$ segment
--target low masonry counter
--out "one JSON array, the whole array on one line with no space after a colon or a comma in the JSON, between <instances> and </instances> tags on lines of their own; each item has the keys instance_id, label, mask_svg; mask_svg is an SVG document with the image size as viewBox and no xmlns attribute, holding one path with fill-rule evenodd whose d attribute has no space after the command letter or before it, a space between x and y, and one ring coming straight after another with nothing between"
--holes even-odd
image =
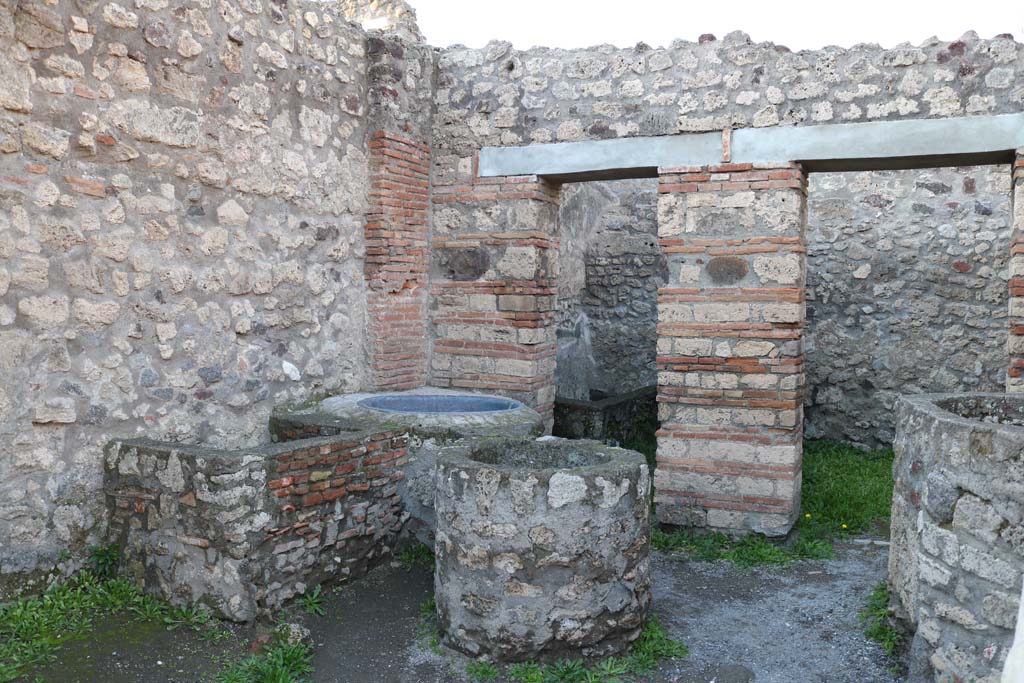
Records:
<instances>
[{"instance_id":1,"label":"low masonry counter","mask_svg":"<svg viewBox=\"0 0 1024 683\"><path fill-rule=\"evenodd\" d=\"M898 615L914 629L909 680L940 683L966 681L997 683L1014 634L1024 561L1024 395L986 394L903 396L898 403L889 577Z\"/></svg>"},{"instance_id":2,"label":"low masonry counter","mask_svg":"<svg viewBox=\"0 0 1024 683\"><path fill-rule=\"evenodd\" d=\"M537 440L476 440L440 451L437 462L435 506L437 514L435 594L441 627L448 644L473 656L488 656L501 661L549 660L569 656L606 656L623 651L641 632L650 604L649 549L650 475L642 454L597 443L545 437Z\"/></svg>"},{"instance_id":3,"label":"low masonry counter","mask_svg":"<svg viewBox=\"0 0 1024 683\"><path fill-rule=\"evenodd\" d=\"M406 460L407 436L400 431L379 430L345 431L329 436L230 450L138 439L113 441L107 446L104 476L109 515L108 538L123 547L129 575L148 592L158 594L176 604L202 603L217 615L237 621L250 621L261 613L272 613L289 599L326 580L340 581L360 576L376 563L390 557L407 520L397 489Z\"/></svg>"},{"instance_id":4,"label":"low masonry counter","mask_svg":"<svg viewBox=\"0 0 1024 683\"><path fill-rule=\"evenodd\" d=\"M331 397L304 407L277 409L271 419L271 434L279 441L316 436L328 436L351 430L374 429L395 430L409 435L409 458L399 490L405 509L412 517L406 530L429 544L434 525L433 496L434 463L437 449L473 437L536 437L544 432L544 420L540 414L518 401L503 397L433 388L422 388L402 392L349 394Z\"/></svg>"}]
</instances>

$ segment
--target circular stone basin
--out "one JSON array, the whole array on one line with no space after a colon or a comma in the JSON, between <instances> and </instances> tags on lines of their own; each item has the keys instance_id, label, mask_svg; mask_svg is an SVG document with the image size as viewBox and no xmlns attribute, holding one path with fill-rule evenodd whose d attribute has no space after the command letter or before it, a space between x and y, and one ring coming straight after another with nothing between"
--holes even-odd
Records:
<instances>
[{"instance_id":1,"label":"circular stone basin","mask_svg":"<svg viewBox=\"0 0 1024 683\"><path fill-rule=\"evenodd\" d=\"M941 398L934 403L937 407L966 419L975 420L990 424L1000 424L1018 426L1024 426L1024 401L1021 396L1005 395L967 394Z\"/></svg>"},{"instance_id":2,"label":"circular stone basin","mask_svg":"<svg viewBox=\"0 0 1024 683\"><path fill-rule=\"evenodd\" d=\"M649 545L650 477L643 455L597 442L544 437L538 440L476 440L438 453L435 498L437 516L435 591L441 628L449 645L474 656L486 655L501 661L551 660L569 656L606 656L624 651L641 631L650 604Z\"/></svg>"},{"instance_id":3,"label":"circular stone basin","mask_svg":"<svg viewBox=\"0 0 1024 683\"><path fill-rule=\"evenodd\" d=\"M469 414L474 413L491 413L515 410L522 405L518 402L500 397L464 395L427 395L406 394L402 395L382 395L369 397L358 401L358 406L386 412L409 414L426 413L432 414L449 413Z\"/></svg>"},{"instance_id":4,"label":"circular stone basin","mask_svg":"<svg viewBox=\"0 0 1024 683\"><path fill-rule=\"evenodd\" d=\"M972 394L902 396L897 403L894 474L888 578L896 616L908 622L914 634L910 648L912 680L999 681L1004 659L1011 646L1024 563L1024 394Z\"/></svg>"}]
</instances>

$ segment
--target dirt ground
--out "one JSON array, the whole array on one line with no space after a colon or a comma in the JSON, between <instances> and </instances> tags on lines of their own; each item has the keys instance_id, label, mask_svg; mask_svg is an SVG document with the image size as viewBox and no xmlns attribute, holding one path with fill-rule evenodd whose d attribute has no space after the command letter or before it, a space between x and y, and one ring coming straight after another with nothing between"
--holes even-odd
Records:
<instances>
[{"instance_id":1,"label":"dirt ground","mask_svg":"<svg viewBox=\"0 0 1024 683\"><path fill-rule=\"evenodd\" d=\"M900 683L893 661L863 635L858 615L874 585L885 577L886 549L882 544L849 542L838 547L835 560L801 562L786 568L740 569L726 562L697 562L675 554L653 554L654 611L673 636L685 642L691 653L687 659L664 664L644 681L653 683ZM295 619L310 627L315 653L316 683L464 683L467 659L454 653L433 651L420 631L420 605L432 595L432 578L429 571L390 566L376 569L368 577L326 593L323 618L297 612ZM225 660L242 652L256 632L250 627L233 627L231 637L213 644L186 630L168 632L158 626L105 622L88 637L65 645L59 661L25 680L72 683L188 683L211 680Z\"/></svg>"}]
</instances>

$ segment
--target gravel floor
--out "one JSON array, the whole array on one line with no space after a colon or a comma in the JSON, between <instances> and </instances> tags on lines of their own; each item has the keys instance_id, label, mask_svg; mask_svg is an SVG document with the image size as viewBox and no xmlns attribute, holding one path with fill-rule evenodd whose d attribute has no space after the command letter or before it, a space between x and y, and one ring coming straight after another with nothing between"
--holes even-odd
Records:
<instances>
[{"instance_id":1,"label":"gravel floor","mask_svg":"<svg viewBox=\"0 0 1024 683\"><path fill-rule=\"evenodd\" d=\"M665 664L643 683L897 683L903 679L891 672L896 664L864 637L858 615L873 587L885 576L886 548L875 544L849 543L838 548L835 560L798 563L786 568L743 570L725 562L695 562L678 555L653 554L654 610L671 634L687 644L692 654L684 660ZM326 616L299 615L296 619L310 628L316 652L314 681L318 683L464 683L467 659L455 653L431 651L421 634L419 606L432 595L433 585L429 571L392 566L379 568L363 579L325 594ZM88 637L65 645L58 661L25 679L66 683L189 683L211 680L225 659L239 654L256 631L249 627L235 627L228 642L208 644L186 630L173 632L117 621L103 623Z\"/></svg>"},{"instance_id":2,"label":"gravel floor","mask_svg":"<svg viewBox=\"0 0 1024 683\"><path fill-rule=\"evenodd\" d=\"M654 553L653 566L655 612L673 635L690 646L691 655L684 661L667 664L645 680L653 683L898 683L902 679L892 671L898 665L864 637L858 615L873 587L886 575L886 548L872 543L851 543L838 547L835 560L798 563L788 568L741 570L726 562L694 562L677 555ZM323 683L427 683L462 683L467 659L451 653L435 654L415 637L419 603L431 596L432 585L428 573L391 568L380 570L367 581L350 585L334 597L329 614L345 616L308 621L318 645L316 681Z\"/></svg>"}]
</instances>

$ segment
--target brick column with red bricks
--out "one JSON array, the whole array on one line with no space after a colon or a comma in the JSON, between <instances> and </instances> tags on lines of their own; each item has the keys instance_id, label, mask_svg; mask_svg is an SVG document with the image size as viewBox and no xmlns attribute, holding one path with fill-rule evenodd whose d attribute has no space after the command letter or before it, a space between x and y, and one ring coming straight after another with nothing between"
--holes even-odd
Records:
<instances>
[{"instance_id":1,"label":"brick column with red bricks","mask_svg":"<svg viewBox=\"0 0 1024 683\"><path fill-rule=\"evenodd\" d=\"M429 221L429 173L430 151L428 146L394 133L380 131L372 135L369 145L371 182L370 205L365 225L366 252L365 275L367 282L367 343L372 389L377 390L403 390L422 386L426 383L428 342L426 316Z\"/></svg>"},{"instance_id":2,"label":"brick column with red bricks","mask_svg":"<svg viewBox=\"0 0 1024 683\"><path fill-rule=\"evenodd\" d=\"M1012 228L1009 295L1009 312L1010 326L1008 342L1009 365L1006 384L1007 393L1024 393L1024 148L1017 151L1012 170L1011 204L1012 208Z\"/></svg>"},{"instance_id":3,"label":"brick column with red bricks","mask_svg":"<svg viewBox=\"0 0 1024 683\"><path fill-rule=\"evenodd\" d=\"M434 330L430 385L498 394L520 400L539 411L551 425L554 398L555 336L554 318L559 188L535 176L497 178L434 186L431 296L431 322Z\"/></svg>"},{"instance_id":4,"label":"brick column with red bricks","mask_svg":"<svg viewBox=\"0 0 1024 683\"><path fill-rule=\"evenodd\" d=\"M720 166L659 169L659 239L669 261L670 283L659 291L658 392L660 422L655 482L660 522L710 528L735 533L752 531L775 536L787 533L797 517L800 498L802 443L803 338L805 273L806 175L797 164L754 165L725 163Z\"/></svg>"}]
</instances>

